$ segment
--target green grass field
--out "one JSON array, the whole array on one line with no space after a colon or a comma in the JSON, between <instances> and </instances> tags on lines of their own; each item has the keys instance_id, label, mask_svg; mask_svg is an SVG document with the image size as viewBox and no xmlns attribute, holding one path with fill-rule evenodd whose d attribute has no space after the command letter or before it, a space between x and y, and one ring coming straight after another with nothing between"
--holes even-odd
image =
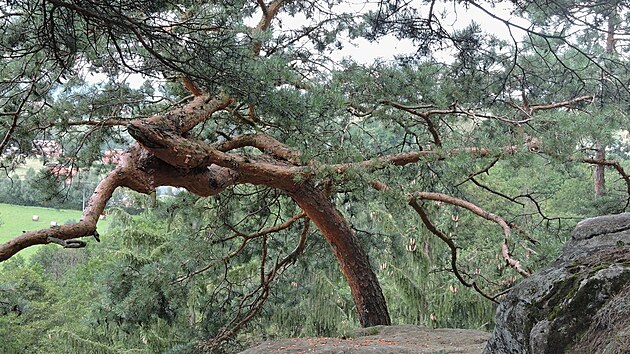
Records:
<instances>
[{"instance_id":1,"label":"green grass field","mask_svg":"<svg viewBox=\"0 0 630 354\"><path fill-rule=\"evenodd\" d=\"M27 158L24 164L22 164L17 167L16 168L14 172L20 179L24 179L27 173L30 168L33 168L36 172L43 168L44 168L43 162L40 160L36 158Z\"/></svg>"},{"instance_id":2,"label":"green grass field","mask_svg":"<svg viewBox=\"0 0 630 354\"><path fill-rule=\"evenodd\" d=\"M4 204L0 204L0 244L20 235L24 231L31 231L50 227L51 222L55 221L59 226L68 222L75 222L79 220L81 216L81 211L75 210L65 210L37 207L32 207ZM20 254L27 258L36 251L39 246L34 246L21 251ZM99 229L106 230L105 220L99 222ZM39 215L39 221L32 221L33 215Z\"/></svg>"}]
</instances>

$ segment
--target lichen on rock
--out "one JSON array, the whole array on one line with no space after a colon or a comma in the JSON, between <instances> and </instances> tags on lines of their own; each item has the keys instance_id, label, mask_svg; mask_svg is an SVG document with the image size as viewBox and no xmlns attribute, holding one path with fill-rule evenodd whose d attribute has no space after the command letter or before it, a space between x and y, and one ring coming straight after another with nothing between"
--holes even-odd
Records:
<instances>
[{"instance_id":1,"label":"lichen on rock","mask_svg":"<svg viewBox=\"0 0 630 354\"><path fill-rule=\"evenodd\" d=\"M621 353L620 348L628 348L628 338L617 333L630 333L630 321L628 316L618 316L618 312L630 314L628 295L630 291L630 212L584 220L578 224L560 256L548 266L526 279L507 294L497 310L494 332L483 353L516 353L520 354L533 353Z\"/></svg>"}]
</instances>

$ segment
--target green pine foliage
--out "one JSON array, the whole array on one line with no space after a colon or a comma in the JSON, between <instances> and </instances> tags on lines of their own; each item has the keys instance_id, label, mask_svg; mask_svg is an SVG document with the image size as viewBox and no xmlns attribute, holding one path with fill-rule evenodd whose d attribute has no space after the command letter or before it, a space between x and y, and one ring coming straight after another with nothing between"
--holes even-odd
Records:
<instances>
[{"instance_id":1,"label":"green pine foliage","mask_svg":"<svg viewBox=\"0 0 630 354\"><path fill-rule=\"evenodd\" d=\"M88 8L83 14L50 2L19 0L0 5L3 15L9 7L18 14L0 18L0 135L26 155L35 139L56 139L63 145L63 157L39 160L33 169L21 168L20 156L1 158L0 202L81 209L84 199L111 167L100 162L103 151L133 144L124 122L170 111L191 97L179 82L184 75L213 96L230 95L238 102L193 129L188 135L213 144L241 134L264 133L299 151L306 173L295 178L330 192L330 199L353 227L379 278L393 323L491 330L496 304L457 281L452 269L450 249L429 230L409 204L409 197L422 190L464 199L526 230L536 243L514 229L507 241L512 255L533 272L554 259L579 219L628 210L628 182L612 168L606 168L606 195L593 195L593 165L584 163L599 145L606 147L606 157L629 172L627 48L620 44L617 52L607 49L603 27L610 22L623 34L629 15L627 0L607 3L515 1L513 14L529 19L531 32L510 42L485 33L483 26L474 22L448 32L414 6L440 2L380 2L359 15L334 7L344 1L285 2L280 18L265 30L251 30L250 21L260 15L259 1L67 1ZM18 257L0 265L0 353L203 353L212 339L239 327L216 351L232 353L260 340L289 336L342 336L359 325L350 290L328 245L313 225L306 231L304 217L277 232L262 234L301 213L292 199L279 191L257 185L235 185L207 199L185 193L157 199L157 205L134 193L117 194L110 200L111 228L83 251L45 247L27 259ZM520 279L501 256L502 228L460 207L432 201L419 201L434 225L457 245L459 272L490 296L508 290ZM348 39L381 39L411 40L417 52L368 64L332 55ZM46 161L81 169L72 186L40 168ZM415 163L395 167L379 157L415 151L428 152ZM590 11L593 25L574 31L576 22L565 11ZM303 232L307 236L303 251L283 267L273 268L295 249ZM281 22L292 17L322 20L297 30ZM586 96L590 98L552 109L529 109ZM331 164L370 161L341 173ZM138 72L146 82L134 87L123 79ZM250 147L240 150L246 158L259 157L263 152ZM389 189L376 192L372 182L383 181ZM140 216L128 215L129 207L146 209ZM101 74L105 78L96 84L89 74ZM464 149L487 150L484 157ZM249 121L250 105L258 121ZM261 278L274 277L261 287ZM261 44L260 55L251 49Z\"/></svg>"}]
</instances>

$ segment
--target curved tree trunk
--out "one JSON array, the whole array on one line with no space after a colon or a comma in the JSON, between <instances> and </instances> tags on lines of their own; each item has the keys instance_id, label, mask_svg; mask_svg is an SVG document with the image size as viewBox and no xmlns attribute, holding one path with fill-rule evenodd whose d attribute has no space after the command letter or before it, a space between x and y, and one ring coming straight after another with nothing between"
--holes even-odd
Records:
<instances>
[{"instance_id":1,"label":"curved tree trunk","mask_svg":"<svg viewBox=\"0 0 630 354\"><path fill-rule=\"evenodd\" d=\"M595 165L594 188L596 196L600 197L606 194L605 177L605 169L604 171L605 166L600 164ZM600 143L596 143L596 152L595 159L599 161L605 161L605 147Z\"/></svg>"},{"instance_id":2,"label":"curved tree trunk","mask_svg":"<svg viewBox=\"0 0 630 354\"><path fill-rule=\"evenodd\" d=\"M369 262L367 254L360 245L356 236L350 225L325 194L321 190L309 185L300 185L297 189L287 192L291 196L319 229L330 245L340 265L342 271L351 289L361 325L367 327L378 325L390 325L391 322L383 293L376 276Z\"/></svg>"},{"instance_id":3,"label":"curved tree trunk","mask_svg":"<svg viewBox=\"0 0 630 354\"><path fill-rule=\"evenodd\" d=\"M334 206L325 193L308 182L296 183L294 166L278 160L261 159L257 161L253 158L226 153L197 141L185 138L177 133L170 133L157 124L132 124L127 128L132 136L159 159L174 167L193 169L213 163L223 165L212 176L211 183L207 183L206 188L200 187L193 192L199 195L213 195L232 183L245 183L265 186L282 190L293 198L318 228L331 246L333 252L350 287L362 326L387 325L391 324L384 296L375 273L372 269L367 255L359 243L350 225ZM255 138L263 138L255 134L247 145L256 145L259 149L272 152L291 160L290 150L269 137L257 142ZM224 149L240 147L239 140L234 140L226 143ZM224 181L214 181L215 177ZM201 169L208 173L207 167Z\"/></svg>"},{"instance_id":4,"label":"curved tree trunk","mask_svg":"<svg viewBox=\"0 0 630 354\"><path fill-rule=\"evenodd\" d=\"M101 183L110 187L107 194L96 191L90 200L90 204L95 203L102 209L116 187L125 186L143 193L151 193L157 186L168 185L184 187L193 193L202 196L216 195L231 185L243 183L261 185L282 190L293 198L317 227L330 245L351 290L361 325L365 327L391 324L383 292L367 256L350 225L329 199L328 195L309 182L295 183L295 177L301 170L288 162L294 158L289 149L272 138L260 135L251 135L214 146L198 140L187 138L182 135L194 126L194 122L229 104L229 100L208 100L197 98L186 107L172 112L165 116L154 116L133 121L127 127L128 131L139 144L132 145L117 168ZM32 244L44 244L56 239L60 241L93 234L99 212L89 223L72 225L87 228L76 231L63 228L46 229L24 234L17 242L17 246L3 245L0 249L0 260L8 258L19 250ZM254 146L272 154L257 158L240 154L224 152L243 146ZM275 158L270 155L277 155L282 158Z\"/></svg>"}]
</instances>

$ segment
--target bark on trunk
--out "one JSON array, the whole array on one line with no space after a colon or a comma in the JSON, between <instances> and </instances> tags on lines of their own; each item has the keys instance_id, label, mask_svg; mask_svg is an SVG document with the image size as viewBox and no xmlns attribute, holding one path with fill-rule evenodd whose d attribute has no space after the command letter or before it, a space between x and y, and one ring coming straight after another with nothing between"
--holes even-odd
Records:
<instances>
[{"instance_id":1,"label":"bark on trunk","mask_svg":"<svg viewBox=\"0 0 630 354\"><path fill-rule=\"evenodd\" d=\"M334 206L323 192L309 185L302 185L289 193L319 229L330 245L340 265L342 271L351 289L361 325L367 327L378 325L390 325L391 322L383 293L376 276L369 262L368 256L359 243L357 237L347 221Z\"/></svg>"},{"instance_id":2,"label":"bark on trunk","mask_svg":"<svg viewBox=\"0 0 630 354\"><path fill-rule=\"evenodd\" d=\"M605 182L605 174L604 170L605 166L600 164L595 165L594 187L596 196L602 196L606 193ZM596 152L595 159L601 161L605 161L605 149L599 142L596 146Z\"/></svg>"},{"instance_id":3,"label":"bark on trunk","mask_svg":"<svg viewBox=\"0 0 630 354\"><path fill-rule=\"evenodd\" d=\"M326 194L308 182L301 184L294 182L296 172L291 164L280 160L261 157L257 160L253 158L221 151L239 147L241 143L260 145L261 151L268 151L288 161L296 158L291 152L267 139L256 138L227 142L218 148L184 137L173 131L166 131L156 124L144 124L140 121L130 123L128 130L133 137L160 160L171 166L185 170L203 169L211 164L217 169L211 178L223 178L224 182L214 182L206 183L207 187L220 186L221 188L232 183L243 183L261 185L282 190L292 197L319 229L331 247L349 284L357 309L361 325L365 327L391 324L384 296L375 273L372 269L367 255L360 245L350 225L329 200ZM211 188L207 192L201 182L194 193L201 195L212 195L223 189Z\"/></svg>"},{"instance_id":4,"label":"bark on trunk","mask_svg":"<svg viewBox=\"0 0 630 354\"><path fill-rule=\"evenodd\" d=\"M613 8L611 14L608 18L608 23L606 42L606 52L611 55L615 53L615 38L614 34L618 18L616 8ZM598 197L602 196L606 194L605 181L605 166L601 164L597 164L595 167L594 186L595 194ZM595 146L596 151L595 160L605 161L605 147L601 143L597 142Z\"/></svg>"}]
</instances>

